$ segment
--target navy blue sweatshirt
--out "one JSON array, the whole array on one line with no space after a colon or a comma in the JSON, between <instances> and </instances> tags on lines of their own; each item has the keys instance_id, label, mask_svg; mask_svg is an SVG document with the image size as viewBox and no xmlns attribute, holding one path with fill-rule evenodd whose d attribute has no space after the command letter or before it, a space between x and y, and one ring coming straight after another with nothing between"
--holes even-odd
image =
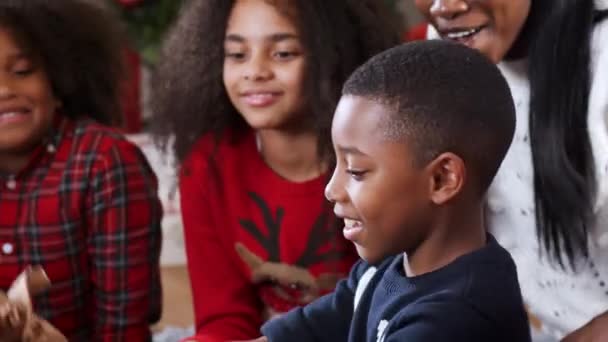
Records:
<instances>
[{"instance_id":1,"label":"navy blue sweatshirt","mask_svg":"<svg viewBox=\"0 0 608 342\"><path fill-rule=\"evenodd\" d=\"M524 308L514 262L508 252L501 247L492 236L488 234L488 243L481 249L461 257L441 269L415 277L409 277L404 274L403 255L389 258L376 267L376 271L367 284L354 310L354 301L357 285L364 274L371 266L360 260L351 271L349 278L338 283L335 291L302 308L295 309L280 318L269 321L260 329L270 342L297 341L314 342L366 341L371 342L459 341L526 342L531 340L528 319Z\"/></svg>"}]
</instances>

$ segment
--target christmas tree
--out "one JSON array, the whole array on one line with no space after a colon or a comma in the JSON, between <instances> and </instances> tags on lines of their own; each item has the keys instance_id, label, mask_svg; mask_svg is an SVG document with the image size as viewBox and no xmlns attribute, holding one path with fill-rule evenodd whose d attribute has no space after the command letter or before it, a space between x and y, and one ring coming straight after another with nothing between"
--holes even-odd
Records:
<instances>
[{"instance_id":1,"label":"christmas tree","mask_svg":"<svg viewBox=\"0 0 608 342\"><path fill-rule=\"evenodd\" d=\"M126 24L127 32L133 46L140 54L144 63L153 65L157 61L160 47L165 33L173 22L183 1L181 0L110 0L112 6L114 6Z\"/></svg>"}]
</instances>

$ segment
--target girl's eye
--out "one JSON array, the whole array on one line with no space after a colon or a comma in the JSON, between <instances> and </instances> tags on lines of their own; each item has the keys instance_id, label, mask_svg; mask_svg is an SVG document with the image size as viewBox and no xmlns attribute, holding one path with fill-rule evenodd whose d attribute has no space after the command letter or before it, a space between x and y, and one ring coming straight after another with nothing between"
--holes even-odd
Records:
<instances>
[{"instance_id":1,"label":"girl's eye","mask_svg":"<svg viewBox=\"0 0 608 342\"><path fill-rule=\"evenodd\" d=\"M14 74L18 75L19 76L25 76L29 75L33 72L33 68L19 68L15 70L14 69Z\"/></svg>"},{"instance_id":2,"label":"girl's eye","mask_svg":"<svg viewBox=\"0 0 608 342\"><path fill-rule=\"evenodd\" d=\"M35 68L34 67L31 63L23 61L16 63L13 67L13 73L18 76L26 76L34 72Z\"/></svg>"},{"instance_id":3,"label":"girl's eye","mask_svg":"<svg viewBox=\"0 0 608 342\"><path fill-rule=\"evenodd\" d=\"M294 58L299 56L299 53L295 51L278 51L273 54L276 59L281 60L290 60Z\"/></svg>"},{"instance_id":4,"label":"girl's eye","mask_svg":"<svg viewBox=\"0 0 608 342\"><path fill-rule=\"evenodd\" d=\"M347 169L346 171L355 181L359 181L363 180L364 177L367 172L366 170L361 170Z\"/></svg>"},{"instance_id":5,"label":"girl's eye","mask_svg":"<svg viewBox=\"0 0 608 342\"><path fill-rule=\"evenodd\" d=\"M231 59L237 60L241 60L245 58L245 53L241 52L226 52L225 55L226 58Z\"/></svg>"}]
</instances>

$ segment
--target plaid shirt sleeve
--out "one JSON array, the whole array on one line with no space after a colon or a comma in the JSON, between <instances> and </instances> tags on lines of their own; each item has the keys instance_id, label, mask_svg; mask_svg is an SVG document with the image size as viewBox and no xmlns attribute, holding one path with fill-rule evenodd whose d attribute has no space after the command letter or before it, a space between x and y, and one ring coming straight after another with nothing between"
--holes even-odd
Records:
<instances>
[{"instance_id":1,"label":"plaid shirt sleeve","mask_svg":"<svg viewBox=\"0 0 608 342\"><path fill-rule=\"evenodd\" d=\"M161 226L162 208L157 196L157 181L145 158L138 148L124 140L115 140L95 157L95 163L90 180L92 190L88 197L88 247L90 276L93 292L89 309L95 326L92 336L99 341L147 341L151 339L149 325L160 319L161 305L161 292L159 262L161 242Z\"/></svg>"}]
</instances>

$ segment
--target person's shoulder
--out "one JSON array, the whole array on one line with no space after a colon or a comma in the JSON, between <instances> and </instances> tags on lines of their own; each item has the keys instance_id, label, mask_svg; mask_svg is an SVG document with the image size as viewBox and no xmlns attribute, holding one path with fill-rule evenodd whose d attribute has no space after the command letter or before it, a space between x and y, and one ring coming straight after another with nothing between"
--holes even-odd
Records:
<instances>
[{"instance_id":1,"label":"person's shoulder","mask_svg":"<svg viewBox=\"0 0 608 342\"><path fill-rule=\"evenodd\" d=\"M525 330L529 326L517 274L517 267L510 254L488 233L488 242L482 253L478 255L478 260L471 266L468 283L463 294L464 301L496 325L497 329L507 333Z\"/></svg>"},{"instance_id":2,"label":"person's shoulder","mask_svg":"<svg viewBox=\"0 0 608 342\"><path fill-rule=\"evenodd\" d=\"M425 295L403 307L390 323L390 332L394 335L388 334L386 341L416 340L425 341L529 341L529 329L518 283L515 265L508 252L497 243L493 237L489 236L486 246L459 259L445 272L440 285L429 288Z\"/></svg>"},{"instance_id":3,"label":"person's shoulder","mask_svg":"<svg viewBox=\"0 0 608 342\"><path fill-rule=\"evenodd\" d=\"M519 291L519 286L517 282L517 272L515 263L508 251L503 248L495 239L491 234L487 234L487 241L484 246L460 257L441 271L443 275L441 284L438 288L449 292L463 298L472 297L477 297L483 294L493 294L492 289L510 288Z\"/></svg>"},{"instance_id":4,"label":"person's shoulder","mask_svg":"<svg viewBox=\"0 0 608 342\"><path fill-rule=\"evenodd\" d=\"M69 156L66 162L67 167L81 170L80 173L90 178L103 179L113 182L118 181L120 177L108 177L109 174L118 175L128 175L129 179L142 179L152 190L156 185L156 177L141 149L134 143L129 140L121 130L101 124L88 118L64 119L65 128L62 139L69 142Z\"/></svg>"},{"instance_id":5,"label":"person's shoulder","mask_svg":"<svg viewBox=\"0 0 608 342\"><path fill-rule=\"evenodd\" d=\"M498 280L498 277L506 277L512 280L517 280L517 271L515 262L510 254L494 237L494 236L488 233L487 236L487 243L481 250L476 253L473 265L470 269L474 276L474 279L481 279Z\"/></svg>"},{"instance_id":6,"label":"person's shoulder","mask_svg":"<svg viewBox=\"0 0 608 342\"><path fill-rule=\"evenodd\" d=\"M193 144L191 149L187 157L188 160L195 160L199 158L208 156L212 154L214 150L215 150L223 144L225 140L213 133L207 133L197 139Z\"/></svg>"},{"instance_id":7,"label":"person's shoulder","mask_svg":"<svg viewBox=\"0 0 608 342\"><path fill-rule=\"evenodd\" d=\"M136 155L139 157L142 155L140 149L133 143L127 139L123 132L116 128L101 124L89 119L84 118L74 120L72 123L73 128L69 134L77 146L74 150L81 153L95 154L96 158L100 158L104 155L111 153L119 156L130 155Z\"/></svg>"},{"instance_id":8,"label":"person's shoulder","mask_svg":"<svg viewBox=\"0 0 608 342\"><path fill-rule=\"evenodd\" d=\"M254 140L248 139L253 133L248 130L240 130L238 131L229 129L220 133L212 132L207 133L197 139L193 144L191 149L185 159L184 164L208 163L209 158L222 158L243 151L243 146Z\"/></svg>"},{"instance_id":9,"label":"person's shoulder","mask_svg":"<svg viewBox=\"0 0 608 342\"><path fill-rule=\"evenodd\" d=\"M528 324L517 276L516 266L510 255L489 233L487 242L485 246L456 260L444 274L440 286L435 287L433 291L428 293L406 310L428 317L436 315L442 315L446 312L451 312L461 320L477 321L485 327L511 334L510 329L519 334L527 328Z\"/></svg>"},{"instance_id":10,"label":"person's shoulder","mask_svg":"<svg viewBox=\"0 0 608 342\"><path fill-rule=\"evenodd\" d=\"M503 298L507 297L512 299L521 301L521 294L517 276L517 268L515 263L509 252L501 246L491 234L488 234L487 244L480 250L475 252L467 270L467 281L464 290L465 297L472 298L476 301L483 301L486 299L495 299L499 294Z\"/></svg>"},{"instance_id":11,"label":"person's shoulder","mask_svg":"<svg viewBox=\"0 0 608 342\"><path fill-rule=\"evenodd\" d=\"M529 342L530 338L527 324L518 324L507 330L484 312L480 311L473 305L452 294L446 293L439 293L435 296L431 296L405 307L395 318L387 323L386 341L394 342L406 340L419 341L504 341Z\"/></svg>"}]
</instances>

